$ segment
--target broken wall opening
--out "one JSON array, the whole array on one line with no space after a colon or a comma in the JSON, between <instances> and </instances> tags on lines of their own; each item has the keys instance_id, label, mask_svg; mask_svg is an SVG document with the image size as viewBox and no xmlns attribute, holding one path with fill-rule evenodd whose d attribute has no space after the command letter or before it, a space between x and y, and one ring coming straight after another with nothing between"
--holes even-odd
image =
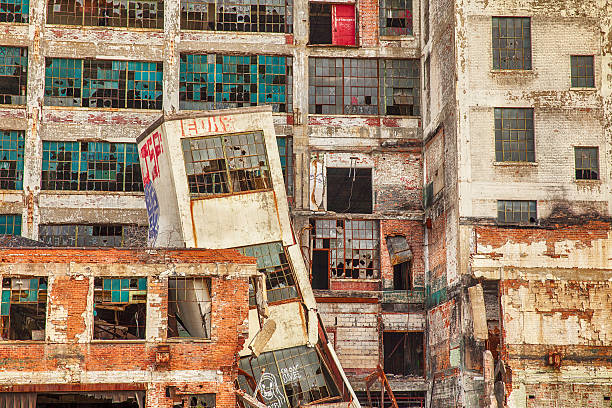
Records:
<instances>
[{"instance_id":1,"label":"broken wall opening","mask_svg":"<svg viewBox=\"0 0 612 408\"><path fill-rule=\"evenodd\" d=\"M0 314L0 332L2 340L22 340L45 341L45 336L47 292L47 278L43 277L32 278L28 277L4 277L2 281L2 288Z\"/></svg>"},{"instance_id":2,"label":"broken wall opening","mask_svg":"<svg viewBox=\"0 0 612 408\"><path fill-rule=\"evenodd\" d=\"M422 377L424 374L424 332L407 332L383 331L384 369L385 373L405 376L409 375Z\"/></svg>"},{"instance_id":3,"label":"broken wall opening","mask_svg":"<svg viewBox=\"0 0 612 408\"><path fill-rule=\"evenodd\" d=\"M146 332L146 322L147 278L143 277L117 278L107 278L95 277L94 282L94 333L93 338L97 340L119 340L144 339Z\"/></svg>"},{"instance_id":4,"label":"broken wall opening","mask_svg":"<svg viewBox=\"0 0 612 408\"><path fill-rule=\"evenodd\" d=\"M386 236L386 243L390 258L390 262L393 267L393 290L412 290L413 286L412 281L412 275L411 271L413 255L406 237L404 236Z\"/></svg>"},{"instance_id":5,"label":"broken wall opening","mask_svg":"<svg viewBox=\"0 0 612 408\"><path fill-rule=\"evenodd\" d=\"M211 278L193 277L191 278L168 278L168 337L193 338L198 338L209 339L211 335L211 310L212 306L211 293Z\"/></svg>"},{"instance_id":6,"label":"broken wall opening","mask_svg":"<svg viewBox=\"0 0 612 408\"><path fill-rule=\"evenodd\" d=\"M372 169L356 168L335 168L327 167L327 210L342 213L355 213L372 214Z\"/></svg>"}]
</instances>

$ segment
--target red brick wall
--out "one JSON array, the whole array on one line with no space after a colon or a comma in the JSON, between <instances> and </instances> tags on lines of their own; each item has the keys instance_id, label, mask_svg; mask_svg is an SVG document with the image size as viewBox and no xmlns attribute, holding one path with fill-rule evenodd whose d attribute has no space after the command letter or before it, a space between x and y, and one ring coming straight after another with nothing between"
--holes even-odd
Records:
<instances>
[{"instance_id":1,"label":"red brick wall","mask_svg":"<svg viewBox=\"0 0 612 408\"><path fill-rule=\"evenodd\" d=\"M378 14L379 13L378 0L359 0L357 6L358 10L359 36L359 44L363 47L374 47L378 46L379 25Z\"/></svg>"}]
</instances>

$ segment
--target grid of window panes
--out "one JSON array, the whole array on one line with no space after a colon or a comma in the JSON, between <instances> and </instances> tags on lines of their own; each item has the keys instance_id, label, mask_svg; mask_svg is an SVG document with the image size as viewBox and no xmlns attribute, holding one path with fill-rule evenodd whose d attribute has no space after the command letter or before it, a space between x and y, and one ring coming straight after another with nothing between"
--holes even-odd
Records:
<instances>
[{"instance_id":1,"label":"grid of window panes","mask_svg":"<svg viewBox=\"0 0 612 408\"><path fill-rule=\"evenodd\" d=\"M243 376L239 376L238 380L240 388L252 394L258 391L266 391L261 393L265 404L270 406L274 404L278 408L284 408L293 407L340 395L331 377L328 369L322 361L314 347L300 346L286 349L263 353L257 358L241 358L240 363L240 368L253 377L255 381L259 386L258 390L251 389Z\"/></svg>"},{"instance_id":2,"label":"grid of window panes","mask_svg":"<svg viewBox=\"0 0 612 408\"><path fill-rule=\"evenodd\" d=\"M163 0L129 0L106 2L93 2L89 4L84 0L49 0L47 7L47 24L117 27L127 27L157 29L163 29L163 15L164 7Z\"/></svg>"},{"instance_id":3,"label":"grid of window panes","mask_svg":"<svg viewBox=\"0 0 612 408\"><path fill-rule=\"evenodd\" d=\"M395 115L419 115L419 67L418 60L407 60L391 59L387 60L346 58L323 58L315 57L309 59L309 113L314 114Z\"/></svg>"},{"instance_id":4,"label":"grid of window panes","mask_svg":"<svg viewBox=\"0 0 612 408\"><path fill-rule=\"evenodd\" d=\"M412 35L413 29L412 6L412 0L379 0L380 20L380 25L381 35L391 36Z\"/></svg>"},{"instance_id":5,"label":"grid of window panes","mask_svg":"<svg viewBox=\"0 0 612 408\"><path fill-rule=\"evenodd\" d=\"M181 29L194 30L252 32L283 33L292 33L292 0L186 0L181 0Z\"/></svg>"},{"instance_id":6,"label":"grid of window panes","mask_svg":"<svg viewBox=\"0 0 612 408\"><path fill-rule=\"evenodd\" d=\"M23 190L24 155L24 131L8 130L0 130L0 189L17 190Z\"/></svg>"},{"instance_id":7,"label":"grid of window panes","mask_svg":"<svg viewBox=\"0 0 612 408\"><path fill-rule=\"evenodd\" d=\"M211 279L201 277L179 278L172 277L168 279L168 318L169 322L167 332L168 338L200 338L209 339L211 335L211 309L212 305L211 294Z\"/></svg>"},{"instance_id":8,"label":"grid of window panes","mask_svg":"<svg viewBox=\"0 0 612 408\"><path fill-rule=\"evenodd\" d=\"M45 70L45 104L55 106L74 106L106 108L162 109L162 62L151 62L65 59L59 58L47 58Z\"/></svg>"},{"instance_id":9,"label":"grid of window panes","mask_svg":"<svg viewBox=\"0 0 612 408\"><path fill-rule=\"evenodd\" d=\"M22 216L18 214L0 214L0 235L21 235L22 220Z\"/></svg>"},{"instance_id":10,"label":"grid of window panes","mask_svg":"<svg viewBox=\"0 0 612 408\"><path fill-rule=\"evenodd\" d=\"M577 180L599 180L599 172L598 147L575 147L575 174Z\"/></svg>"},{"instance_id":11,"label":"grid of window panes","mask_svg":"<svg viewBox=\"0 0 612 408\"><path fill-rule=\"evenodd\" d=\"M94 339L144 339L146 331L147 277L112 278L94 277Z\"/></svg>"},{"instance_id":12,"label":"grid of window panes","mask_svg":"<svg viewBox=\"0 0 612 408\"><path fill-rule=\"evenodd\" d=\"M535 162L534 126L533 121L533 108L494 108L495 134L495 147L496 161Z\"/></svg>"},{"instance_id":13,"label":"grid of window panes","mask_svg":"<svg viewBox=\"0 0 612 408\"><path fill-rule=\"evenodd\" d=\"M275 112L292 112L292 58L284 56L258 55L247 56L210 54L205 55L191 54L182 54L180 68L180 109L198 109L205 110L270 104Z\"/></svg>"},{"instance_id":14,"label":"grid of window panes","mask_svg":"<svg viewBox=\"0 0 612 408\"><path fill-rule=\"evenodd\" d=\"M591 88L595 86L594 81L594 56L571 56L571 87L584 87Z\"/></svg>"},{"instance_id":15,"label":"grid of window panes","mask_svg":"<svg viewBox=\"0 0 612 408\"><path fill-rule=\"evenodd\" d=\"M67 142L43 141L42 186L43 190L107 191L143 191L143 185L141 176L139 159L136 144L128 143L88 142Z\"/></svg>"},{"instance_id":16,"label":"grid of window panes","mask_svg":"<svg viewBox=\"0 0 612 408\"><path fill-rule=\"evenodd\" d=\"M0 22L17 23L28 23L29 19L29 0L0 0Z\"/></svg>"},{"instance_id":17,"label":"grid of window panes","mask_svg":"<svg viewBox=\"0 0 612 408\"><path fill-rule=\"evenodd\" d=\"M257 260L257 270L266 276L266 288L267 298L269 302L275 302L283 300L296 298L298 296L294 275L289 264L287 255L280 241L271 243L263 244L237 248L238 251L247 256L255 257ZM252 286L249 291L249 301L251 305L255 305L255 295Z\"/></svg>"},{"instance_id":18,"label":"grid of window panes","mask_svg":"<svg viewBox=\"0 0 612 408\"><path fill-rule=\"evenodd\" d=\"M61 225L41 224L39 227L39 240L52 246L67 247L129 247L142 246L146 245L147 237L147 227L133 225L99 224L88 225L80 224Z\"/></svg>"},{"instance_id":19,"label":"grid of window panes","mask_svg":"<svg viewBox=\"0 0 612 408\"><path fill-rule=\"evenodd\" d=\"M537 220L536 205L536 201L516 200L497 200L497 218L498 222L507 223L533 223Z\"/></svg>"},{"instance_id":20,"label":"grid of window panes","mask_svg":"<svg viewBox=\"0 0 612 408\"><path fill-rule=\"evenodd\" d=\"M0 104L24 105L26 102L27 76L27 67L28 53L27 48L17 47L12 47L0 46L0 80L2 84L0 87Z\"/></svg>"},{"instance_id":21,"label":"grid of window panes","mask_svg":"<svg viewBox=\"0 0 612 408\"><path fill-rule=\"evenodd\" d=\"M190 192L195 195L206 196L221 194L263 190L271 188L270 173L264 139L261 131L238 134L208 137L182 139L182 145Z\"/></svg>"},{"instance_id":22,"label":"grid of window panes","mask_svg":"<svg viewBox=\"0 0 612 408\"><path fill-rule=\"evenodd\" d=\"M277 142L286 190L288 197L293 197L294 191L294 174L293 151L293 138L290 136L277 136Z\"/></svg>"},{"instance_id":23,"label":"grid of window panes","mask_svg":"<svg viewBox=\"0 0 612 408\"><path fill-rule=\"evenodd\" d=\"M329 269L331 278L352 279L377 279L380 271L379 250L379 231L377 221L371 220L317 219L312 233L314 239L313 248L317 250L328 249L330 253L329 258Z\"/></svg>"},{"instance_id":24,"label":"grid of window panes","mask_svg":"<svg viewBox=\"0 0 612 408\"><path fill-rule=\"evenodd\" d=\"M43 277L4 277L2 280L2 288L0 308L0 338L3 340L44 340L44 334L46 319L47 287L47 278ZM18 309L22 312L20 318L16 319L15 313L11 313L11 309ZM15 322L10 321L15 318Z\"/></svg>"},{"instance_id":25,"label":"grid of window panes","mask_svg":"<svg viewBox=\"0 0 612 408\"><path fill-rule=\"evenodd\" d=\"M493 62L493 69L517 69L530 70L532 66L531 59L531 41L530 18L520 17L492 17L492 40Z\"/></svg>"}]
</instances>

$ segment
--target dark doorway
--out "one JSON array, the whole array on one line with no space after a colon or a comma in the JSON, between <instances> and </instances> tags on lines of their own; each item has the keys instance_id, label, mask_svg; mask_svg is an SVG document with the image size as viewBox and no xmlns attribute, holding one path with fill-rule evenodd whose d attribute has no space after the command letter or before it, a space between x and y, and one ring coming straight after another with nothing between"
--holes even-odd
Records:
<instances>
[{"instance_id":1,"label":"dark doorway","mask_svg":"<svg viewBox=\"0 0 612 408\"><path fill-rule=\"evenodd\" d=\"M325 250L314 250L312 257L312 279L311 284L313 289L329 289L329 251Z\"/></svg>"}]
</instances>

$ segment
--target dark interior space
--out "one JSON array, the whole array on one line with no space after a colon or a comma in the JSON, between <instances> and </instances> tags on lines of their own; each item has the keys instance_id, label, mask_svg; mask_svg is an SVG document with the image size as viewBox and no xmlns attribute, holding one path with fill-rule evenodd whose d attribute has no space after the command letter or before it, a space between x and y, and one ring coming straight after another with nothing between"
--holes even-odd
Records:
<instances>
[{"instance_id":1,"label":"dark interior space","mask_svg":"<svg viewBox=\"0 0 612 408\"><path fill-rule=\"evenodd\" d=\"M333 168L327 167L327 210L342 213L353 213L372 214L372 169L356 168Z\"/></svg>"},{"instance_id":2,"label":"dark interior space","mask_svg":"<svg viewBox=\"0 0 612 408\"><path fill-rule=\"evenodd\" d=\"M329 251L314 250L312 257L312 279L311 284L313 289L329 289L329 277L328 273L329 257Z\"/></svg>"},{"instance_id":3,"label":"dark interior space","mask_svg":"<svg viewBox=\"0 0 612 408\"><path fill-rule=\"evenodd\" d=\"M134 393L132 398L126 396L127 392L120 392L121 396L113 399L117 400L124 400L121 402L114 402L110 392L108 396L102 395L106 393L76 394L66 394L60 393L38 394L36 400L36 407L39 408L140 408ZM141 405L144 407L144 400Z\"/></svg>"},{"instance_id":4,"label":"dark interior space","mask_svg":"<svg viewBox=\"0 0 612 408\"><path fill-rule=\"evenodd\" d=\"M423 336L423 332L383 332L384 361L384 370L386 374L423 376L424 372Z\"/></svg>"},{"instance_id":5,"label":"dark interior space","mask_svg":"<svg viewBox=\"0 0 612 408\"><path fill-rule=\"evenodd\" d=\"M393 290L412 290L410 271L410 262L403 262L393 266L394 275L393 282Z\"/></svg>"},{"instance_id":6,"label":"dark interior space","mask_svg":"<svg viewBox=\"0 0 612 408\"><path fill-rule=\"evenodd\" d=\"M332 44L332 20L331 5L322 3L310 3L309 16L310 27L309 44Z\"/></svg>"}]
</instances>

